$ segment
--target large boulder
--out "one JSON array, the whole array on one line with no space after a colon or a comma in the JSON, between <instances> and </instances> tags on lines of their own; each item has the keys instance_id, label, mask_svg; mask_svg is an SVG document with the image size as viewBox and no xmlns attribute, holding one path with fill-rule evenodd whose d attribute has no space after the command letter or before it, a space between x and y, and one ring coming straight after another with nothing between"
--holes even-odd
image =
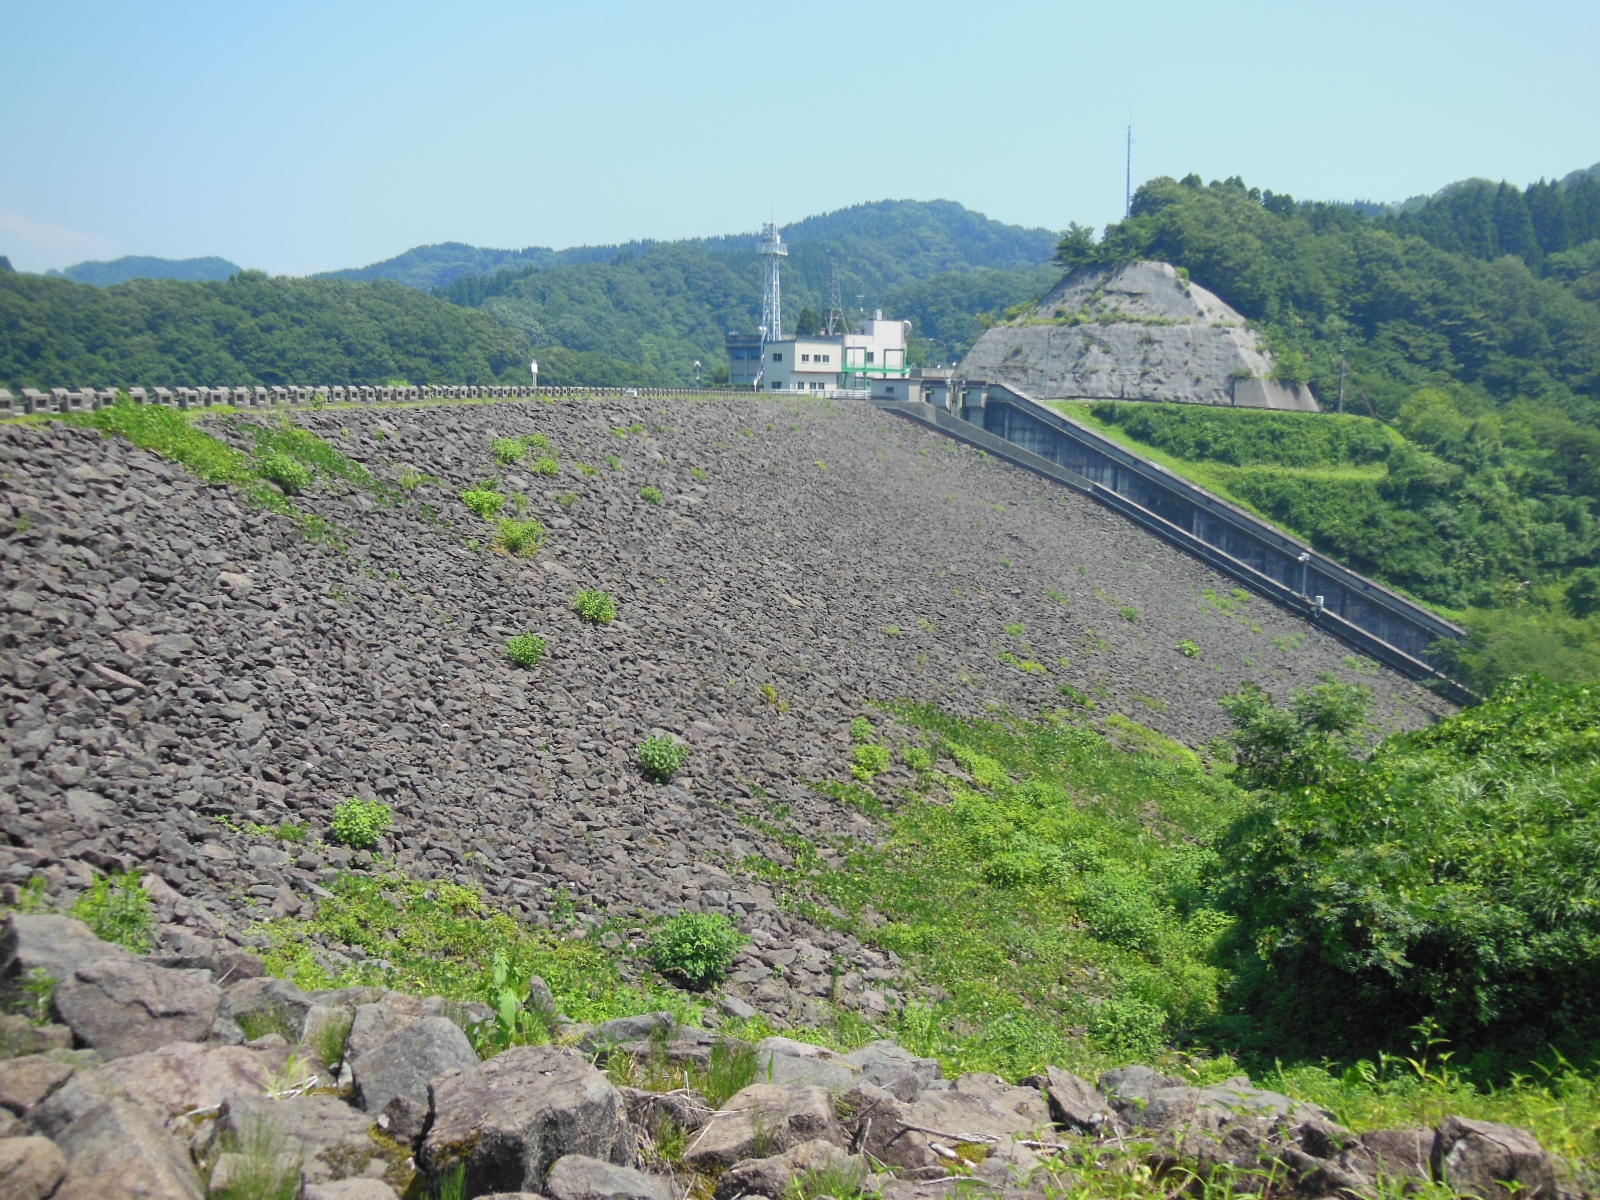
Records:
<instances>
[{"instance_id":1,"label":"large boulder","mask_svg":"<svg viewBox=\"0 0 1600 1200\"><path fill-rule=\"evenodd\" d=\"M544 1193L553 1200L676 1200L678 1193L671 1180L649 1175L634 1168L576 1154L561 1157L551 1168L544 1186Z\"/></svg>"},{"instance_id":2,"label":"large boulder","mask_svg":"<svg viewBox=\"0 0 1600 1200\"><path fill-rule=\"evenodd\" d=\"M9 914L0 927L0 999L12 1000L20 993L22 983L33 971L40 971L59 983L72 975L78 966L102 959L130 960L137 957L122 946L102 941L83 922L70 917L48 914Z\"/></svg>"},{"instance_id":3,"label":"large boulder","mask_svg":"<svg viewBox=\"0 0 1600 1200\"><path fill-rule=\"evenodd\" d=\"M298 1042L304 1033L307 1014L316 1002L312 997L284 979L271 977L243 978L226 988L225 1013L252 1038L268 1032L277 1032L292 1042Z\"/></svg>"},{"instance_id":4,"label":"large boulder","mask_svg":"<svg viewBox=\"0 0 1600 1200\"><path fill-rule=\"evenodd\" d=\"M950 1089L924 1092L914 1103L905 1104L885 1097L859 1113L871 1122L864 1127L863 1148L888 1165L913 1170L936 1167L949 1161L950 1155L988 1156L987 1148L1020 1137L1052 1138L1052 1126L1044 1095L1038 1089L1008 1084L996 1076L979 1073L960 1077Z\"/></svg>"},{"instance_id":5,"label":"large boulder","mask_svg":"<svg viewBox=\"0 0 1600 1200\"><path fill-rule=\"evenodd\" d=\"M1451 1115L1438 1127L1431 1153L1433 1177L1459 1194L1476 1196L1482 1200L1509 1200L1516 1196L1531 1200L1551 1200L1559 1194L1553 1163L1529 1131L1501 1124Z\"/></svg>"},{"instance_id":6,"label":"large boulder","mask_svg":"<svg viewBox=\"0 0 1600 1200\"><path fill-rule=\"evenodd\" d=\"M59 1019L71 1029L77 1041L97 1049L108 1059L127 1056L175 1042L207 1040L217 1021L224 994L205 970L165 969L137 959L105 958L79 963L54 991L51 1003Z\"/></svg>"},{"instance_id":7,"label":"large boulder","mask_svg":"<svg viewBox=\"0 0 1600 1200\"><path fill-rule=\"evenodd\" d=\"M913 1101L925 1090L942 1090L950 1086L937 1059L918 1057L891 1040L880 1040L861 1047L843 1056L843 1062L859 1070L866 1081L889 1092L900 1100Z\"/></svg>"},{"instance_id":8,"label":"large boulder","mask_svg":"<svg viewBox=\"0 0 1600 1200\"><path fill-rule=\"evenodd\" d=\"M1075 1133L1097 1136L1111 1135L1127 1128L1107 1097L1084 1080L1071 1073L1052 1066L1047 1069L1042 1081L1051 1117L1057 1126Z\"/></svg>"},{"instance_id":9,"label":"large boulder","mask_svg":"<svg viewBox=\"0 0 1600 1200\"><path fill-rule=\"evenodd\" d=\"M778 1200L789 1195L796 1180L804 1175L825 1176L828 1195L850 1194L858 1189L868 1174L867 1160L863 1156L850 1154L826 1139L815 1139L801 1143L775 1155L739 1162L718 1179L713 1200L736 1200L742 1196L758 1196Z\"/></svg>"},{"instance_id":10,"label":"large boulder","mask_svg":"<svg viewBox=\"0 0 1600 1200\"><path fill-rule=\"evenodd\" d=\"M21 1118L46 1100L72 1076L76 1068L72 1065L43 1055L29 1055L16 1058L0 1060L0 1108Z\"/></svg>"},{"instance_id":11,"label":"large boulder","mask_svg":"<svg viewBox=\"0 0 1600 1200\"><path fill-rule=\"evenodd\" d=\"M204 1192L187 1150L154 1114L124 1100L111 1100L87 1112L58 1133L53 1140L66 1157L72 1173L56 1193L57 1200L105 1200L109 1197L159 1197L163 1200L200 1200Z\"/></svg>"},{"instance_id":12,"label":"large boulder","mask_svg":"<svg viewBox=\"0 0 1600 1200\"><path fill-rule=\"evenodd\" d=\"M420 1135L429 1110L429 1083L447 1072L467 1072L478 1065L478 1057L466 1035L448 1018L437 1016L424 1019L399 1030L362 1055L350 1060L356 1103L366 1112L385 1115L387 1128L399 1140L412 1143Z\"/></svg>"},{"instance_id":13,"label":"large boulder","mask_svg":"<svg viewBox=\"0 0 1600 1200\"><path fill-rule=\"evenodd\" d=\"M12 1200L45 1200L53 1194L67 1171L67 1160L52 1142L41 1136L0 1138L0 1195Z\"/></svg>"},{"instance_id":14,"label":"large boulder","mask_svg":"<svg viewBox=\"0 0 1600 1200\"><path fill-rule=\"evenodd\" d=\"M821 1086L833 1090L847 1090L865 1079L862 1068L838 1053L823 1047L780 1036L769 1036L756 1044L757 1078L772 1084Z\"/></svg>"},{"instance_id":15,"label":"large boulder","mask_svg":"<svg viewBox=\"0 0 1600 1200\"><path fill-rule=\"evenodd\" d=\"M380 1178L399 1193L412 1185L415 1176L408 1151L382 1134L370 1117L330 1094L306 1094L279 1099L243 1095L224 1104L212 1135L211 1149L225 1153L241 1153L298 1163L305 1184L323 1183L359 1177Z\"/></svg>"},{"instance_id":16,"label":"large boulder","mask_svg":"<svg viewBox=\"0 0 1600 1200\"><path fill-rule=\"evenodd\" d=\"M623 1098L606 1077L575 1052L551 1046L516 1046L468 1071L435 1079L430 1088L433 1121L421 1145L419 1161L432 1179L440 1179L458 1165L465 1167L465 1192L540 1190L553 1163L568 1154L580 1154L621 1165L631 1163L634 1146Z\"/></svg>"},{"instance_id":17,"label":"large boulder","mask_svg":"<svg viewBox=\"0 0 1600 1200\"><path fill-rule=\"evenodd\" d=\"M821 1139L842 1147L847 1144L846 1135L836 1116L830 1093L823 1087L757 1083L737 1092L699 1131L683 1153L684 1164L695 1169L727 1168L742 1160L773 1155L802 1142Z\"/></svg>"},{"instance_id":18,"label":"large boulder","mask_svg":"<svg viewBox=\"0 0 1600 1200\"><path fill-rule=\"evenodd\" d=\"M264 1096L271 1090L277 1068L271 1053L240 1047L177 1043L76 1072L64 1081L30 1115L30 1123L41 1132L51 1136L111 1097L128 1100L178 1126L187 1113L214 1111L221 1103L242 1096Z\"/></svg>"}]
</instances>

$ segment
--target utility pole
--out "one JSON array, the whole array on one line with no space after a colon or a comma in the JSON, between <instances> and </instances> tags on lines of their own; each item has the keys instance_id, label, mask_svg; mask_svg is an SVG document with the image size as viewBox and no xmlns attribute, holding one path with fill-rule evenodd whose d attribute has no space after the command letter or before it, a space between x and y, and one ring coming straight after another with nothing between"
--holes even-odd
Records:
<instances>
[{"instance_id":1,"label":"utility pole","mask_svg":"<svg viewBox=\"0 0 1600 1200\"><path fill-rule=\"evenodd\" d=\"M1343 336L1341 336L1339 351L1340 355L1340 368L1338 402L1338 413L1344 414L1345 387L1346 383L1347 365L1345 357L1345 345Z\"/></svg>"}]
</instances>

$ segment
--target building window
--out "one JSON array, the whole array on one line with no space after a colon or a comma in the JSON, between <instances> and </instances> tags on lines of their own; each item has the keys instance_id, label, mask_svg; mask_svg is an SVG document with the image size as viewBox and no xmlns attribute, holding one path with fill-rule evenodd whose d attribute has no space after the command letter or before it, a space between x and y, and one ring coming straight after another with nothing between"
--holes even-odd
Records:
<instances>
[{"instance_id":1,"label":"building window","mask_svg":"<svg viewBox=\"0 0 1600 1200\"><path fill-rule=\"evenodd\" d=\"M783 361L783 353L774 351L771 356L771 362L779 362Z\"/></svg>"},{"instance_id":2,"label":"building window","mask_svg":"<svg viewBox=\"0 0 1600 1200\"><path fill-rule=\"evenodd\" d=\"M867 350L865 353L865 362L871 364L875 362L875 352L871 350Z\"/></svg>"},{"instance_id":3,"label":"building window","mask_svg":"<svg viewBox=\"0 0 1600 1200\"><path fill-rule=\"evenodd\" d=\"M802 353L801 358L801 362L807 362L811 361L811 355L808 353Z\"/></svg>"},{"instance_id":4,"label":"building window","mask_svg":"<svg viewBox=\"0 0 1600 1200\"><path fill-rule=\"evenodd\" d=\"M772 390L777 390L782 388L782 382L778 380L772 380L769 385Z\"/></svg>"},{"instance_id":5,"label":"building window","mask_svg":"<svg viewBox=\"0 0 1600 1200\"><path fill-rule=\"evenodd\" d=\"M895 385L891 383L892 384L887 384L885 389L887 393L893 394L896 390Z\"/></svg>"},{"instance_id":6,"label":"building window","mask_svg":"<svg viewBox=\"0 0 1600 1200\"><path fill-rule=\"evenodd\" d=\"M825 363L831 362L831 355L827 354L822 354L818 356L817 361Z\"/></svg>"}]
</instances>

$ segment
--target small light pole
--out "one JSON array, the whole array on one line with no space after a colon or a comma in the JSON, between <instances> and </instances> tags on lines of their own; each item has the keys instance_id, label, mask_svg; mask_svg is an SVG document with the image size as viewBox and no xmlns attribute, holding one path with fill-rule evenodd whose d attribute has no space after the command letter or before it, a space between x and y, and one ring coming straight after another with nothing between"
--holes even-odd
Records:
<instances>
[{"instance_id":1,"label":"small light pole","mask_svg":"<svg viewBox=\"0 0 1600 1200\"><path fill-rule=\"evenodd\" d=\"M701 387L702 369L702 363L699 359L693 361L693 366L695 374L695 385L697 390Z\"/></svg>"},{"instance_id":2,"label":"small light pole","mask_svg":"<svg viewBox=\"0 0 1600 1200\"><path fill-rule=\"evenodd\" d=\"M1297 560L1301 567L1300 596L1308 596L1307 584L1308 566L1310 555L1309 551L1303 551L1299 556Z\"/></svg>"},{"instance_id":3,"label":"small light pole","mask_svg":"<svg viewBox=\"0 0 1600 1200\"><path fill-rule=\"evenodd\" d=\"M530 362L530 367L533 380L533 386L536 390L538 386L538 381L539 367L536 358Z\"/></svg>"}]
</instances>

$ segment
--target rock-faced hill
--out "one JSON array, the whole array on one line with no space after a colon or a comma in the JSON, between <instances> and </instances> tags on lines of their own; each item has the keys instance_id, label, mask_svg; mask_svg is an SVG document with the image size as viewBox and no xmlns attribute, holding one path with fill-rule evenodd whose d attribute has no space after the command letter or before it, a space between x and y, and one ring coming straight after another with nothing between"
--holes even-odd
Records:
<instances>
[{"instance_id":1,"label":"rock-faced hill","mask_svg":"<svg viewBox=\"0 0 1600 1200\"><path fill-rule=\"evenodd\" d=\"M1372 685L1389 728L1422 725L1445 706L1412 685L1353 657L1347 648L1062 488L859 404L645 399L299 412L292 418L392 485L390 497L321 481L297 501L347 532L343 552L304 539L299 526L124 441L62 425L0 428L0 520L5 526L4 755L0 757L0 882L139 865L168 884L166 915L209 935L243 930L251 916L294 911L353 856L347 848L266 847L231 826L297 820L323 830L334 805L352 795L382 799L396 816L382 849L413 876L470 879L529 916L550 910L564 884L586 911L631 915L692 909L727 912L752 934L751 959L804 941L885 970L889 960L776 908L764 886L736 871L743 856L786 852L740 819L781 803L818 832L872 837L869 819L806 786L807 780L848 778L851 721L873 701L912 697L971 714L999 707L1028 714L1063 704L1061 684L1191 746L1224 730L1217 699L1252 679L1282 695L1328 671ZM465 507L458 494L491 479L549 529L543 549L522 559L491 549L496 529ZM772 1011L799 1012L830 980L803 958L787 977L751 990ZM692 749L684 772L666 785L641 776L634 749L649 734L666 732ZM493 438L548 436L557 474L495 463ZM609 626L583 622L570 602L586 586L612 594L618 615ZM527 630L547 639L544 659L528 670L507 659L506 640ZM207 424L236 443L276 416L238 416ZM893 803L896 774L877 787Z\"/></svg>"},{"instance_id":2,"label":"rock-faced hill","mask_svg":"<svg viewBox=\"0 0 1600 1200\"><path fill-rule=\"evenodd\" d=\"M1068 275L1037 305L1012 322L992 327L975 343L962 365L967 378L1009 382L1041 398L1114 398L1311 411L1318 407L1309 389L1276 381L1274 361L1244 317L1214 294L1191 282L1168 263L1139 261L1116 267L1086 266Z\"/></svg>"}]
</instances>

